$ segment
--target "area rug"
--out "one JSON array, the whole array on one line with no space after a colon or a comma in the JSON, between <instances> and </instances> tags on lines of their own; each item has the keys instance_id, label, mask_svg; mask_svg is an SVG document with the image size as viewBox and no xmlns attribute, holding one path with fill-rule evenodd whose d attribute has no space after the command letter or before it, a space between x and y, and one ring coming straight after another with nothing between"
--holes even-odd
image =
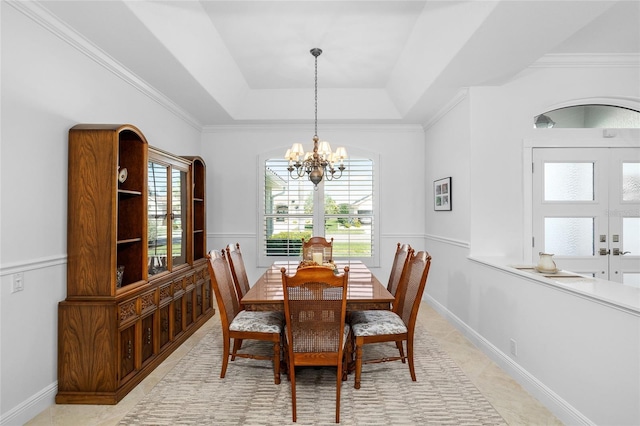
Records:
<instances>
[{"instance_id":1,"label":"area rug","mask_svg":"<svg viewBox=\"0 0 640 426\"><path fill-rule=\"evenodd\" d=\"M335 424L335 369L310 367L296 370L297 398L297 423L292 423L290 384L283 373L281 385L274 385L270 362L238 358L230 363L225 378L220 380L221 354L221 330L218 322L211 331L121 420L120 425L324 425ZM453 361L418 322L416 330L415 353L416 382L411 381L408 365L396 362L363 365L361 390L354 389L353 373L342 386L340 424L349 425L506 425L505 421ZM365 345L365 357L379 356L381 352L392 356L397 354L394 344ZM246 341L245 349L270 351L270 345Z\"/></svg>"}]
</instances>

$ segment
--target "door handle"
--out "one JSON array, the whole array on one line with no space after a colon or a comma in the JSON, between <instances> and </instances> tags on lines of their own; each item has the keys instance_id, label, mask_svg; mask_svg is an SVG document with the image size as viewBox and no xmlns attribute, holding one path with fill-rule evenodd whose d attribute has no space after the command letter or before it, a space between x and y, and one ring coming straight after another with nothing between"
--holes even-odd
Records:
<instances>
[{"instance_id":1,"label":"door handle","mask_svg":"<svg viewBox=\"0 0 640 426\"><path fill-rule=\"evenodd\" d=\"M613 255L621 255L621 256L626 254L630 254L632 252L628 251L620 252L620 249L618 248L613 248Z\"/></svg>"},{"instance_id":2,"label":"door handle","mask_svg":"<svg viewBox=\"0 0 640 426\"><path fill-rule=\"evenodd\" d=\"M608 250L605 248L600 248L599 251L599 255L604 256L608 255L610 254L610 250Z\"/></svg>"}]
</instances>

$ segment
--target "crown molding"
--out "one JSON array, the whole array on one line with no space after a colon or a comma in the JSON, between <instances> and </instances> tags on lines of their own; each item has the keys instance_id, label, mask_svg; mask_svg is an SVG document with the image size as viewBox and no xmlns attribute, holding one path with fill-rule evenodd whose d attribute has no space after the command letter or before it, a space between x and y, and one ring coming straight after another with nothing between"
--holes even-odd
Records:
<instances>
[{"instance_id":1,"label":"crown molding","mask_svg":"<svg viewBox=\"0 0 640 426\"><path fill-rule=\"evenodd\" d=\"M424 131L426 131L436 124L440 119L448 114L452 110L461 102L467 98L469 90L468 88L462 88L429 120L422 125Z\"/></svg>"},{"instance_id":2,"label":"crown molding","mask_svg":"<svg viewBox=\"0 0 640 426\"><path fill-rule=\"evenodd\" d=\"M5 2L80 52L133 87L140 92L184 121L189 125L200 131L202 130L202 124L159 91L154 88L139 77L92 43L37 2L33 1L16 1L12 0Z\"/></svg>"},{"instance_id":3,"label":"crown molding","mask_svg":"<svg viewBox=\"0 0 640 426\"><path fill-rule=\"evenodd\" d=\"M531 65L530 68L570 68L575 67L586 68L597 67L620 68L640 67L640 54L636 53L629 53L627 54L549 54L545 55Z\"/></svg>"}]
</instances>

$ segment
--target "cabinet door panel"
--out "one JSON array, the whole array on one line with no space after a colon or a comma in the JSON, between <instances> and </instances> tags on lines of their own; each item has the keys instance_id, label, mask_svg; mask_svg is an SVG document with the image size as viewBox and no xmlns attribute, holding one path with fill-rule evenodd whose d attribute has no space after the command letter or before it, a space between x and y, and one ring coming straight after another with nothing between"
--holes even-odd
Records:
<instances>
[{"instance_id":1,"label":"cabinet door panel","mask_svg":"<svg viewBox=\"0 0 640 426\"><path fill-rule=\"evenodd\" d=\"M184 296L185 306L185 326L188 327L193 323L194 305L193 301L195 296L194 291L190 291Z\"/></svg>"},{"instance_id":2,"label":"cabinet door panel","mask_svg":"<svg viewBox=\"0 0 640 426\"><path fill-rule=\"evenodd\" d=\"M121 358L120 379L121 383L127 380L129 375L135 371L135 350L136 352L135 343L135 324L134 324L120 332L120 348Z\"/></svg>"},{"instance_id":3,"label":"cabinet door panel","mask_svg":"<svg viewBox=\"0 0 640 426\"><path fill-rule=\"evenodd\" d=\"M168 270L167 249L168 251L171 224L171 220L168 216L169 203L168 196L169 187L168 180L168 166L151 161L148 162L148 203L147 207L148 233L148 273L150 277Z\"/></svg>"},{"instance_id":4,"label":"cabinet door panel","mask_svg":"<svg viewBox=\"0 0 640 426\"><path fill-rule=\"evenodd\" d=\"M170 342L170 314L169 316L170 305L167 305L159 309L160 321L160 348L164 347L166 344Z\"/></svg>"},{"instance_id":5,"label":"cabinet door panel","mask_svg":"<svg viewBox=\"0 0 640 426\"><path fill-rule=\"evenodd\" d=\"M184 312L183 307L183 296L173 301L174 311L174 326L173 335L174 337L182 333L183 329L183 316Z\"/></svg>"},{"instance_id":6,"label":"cabinet door panel","mask_svg":"<svg viewBox=\"0 0 640 426\"><path fill-rule=\"evenodd\" d=\"M188 209L187 204L188 200L187 191L188 186L187 183L188 172L173 167L171 186L172 190L171 207L171 237L172 265L174 268L187 263L187 219Z\"/></svg>"},{"instance_id":7,"label":"cabinet door panel","mask_svg":"<svg viewBox=\"0 0 640 426\"><path fill-rule=\"evenodd\" d=\"M142 319L142 362L143 364L150 358L154 355L154 323L155 313Z\"/></svg>"}]
</instances>

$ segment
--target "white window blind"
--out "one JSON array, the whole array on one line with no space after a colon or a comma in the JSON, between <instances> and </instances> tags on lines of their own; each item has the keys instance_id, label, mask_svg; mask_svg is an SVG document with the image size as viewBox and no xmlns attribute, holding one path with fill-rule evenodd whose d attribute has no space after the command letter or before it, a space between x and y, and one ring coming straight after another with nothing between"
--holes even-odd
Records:
<instances>
[{"instance_id":1,"label":"white window blind","mask_svg":"<svg viewBox=\"0 0 640 426\"><path fill-rule=\"evenodd\" d=\"M261 239L261 250L266 262L281 257L300 257L300 239L318 235L334 239L333 258L359 258L365 260L372 257L374 253L375 207L374 198L374 162L368 159L350 159L345 162L346 169L340 179L331 181L323 179L316 191L308 178L292 179L287 170L288 162L283 159L266 159L264 163L264 203L261 218L262 232Z\"/></svg>"}]
</instances>

